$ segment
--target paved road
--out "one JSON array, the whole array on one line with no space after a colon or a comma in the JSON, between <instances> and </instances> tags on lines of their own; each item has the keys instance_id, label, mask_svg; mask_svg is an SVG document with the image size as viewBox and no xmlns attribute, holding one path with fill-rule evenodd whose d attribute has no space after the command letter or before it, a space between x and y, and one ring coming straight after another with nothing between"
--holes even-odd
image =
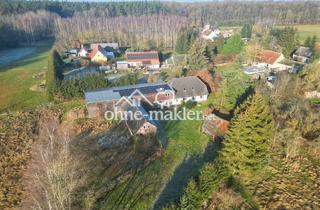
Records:
<instances>
[{"instance_id":1,"label":"paved road","mask_svg":"<svg viewBox=\"0 0 320 210\"><path fill-rule=\"evenodd\" d=\"M0 53L0 66L4 66L7 65L12 62L19 60L19 59L28 55L32 53L36 50L36 47L26 47L24 48L18 48L5 50L1 50Z\"/></svg>"}]
</instances>

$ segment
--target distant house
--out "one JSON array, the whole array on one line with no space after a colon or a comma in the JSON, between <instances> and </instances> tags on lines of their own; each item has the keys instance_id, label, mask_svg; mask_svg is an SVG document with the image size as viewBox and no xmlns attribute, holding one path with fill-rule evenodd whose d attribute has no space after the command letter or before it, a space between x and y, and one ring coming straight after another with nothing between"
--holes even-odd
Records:
<instances>
[{"instance_id":1,"label":"distant house","mask_svg":"<svg viewBox=\"0 0 320 210\"><path fill-rule=\"evenodd\" d=\"M114 52L106 51L107 58L110 59L116 58L115 57L115 56Z\"/></svg>"},{"instance_id":2,"label":"distant house","mask_svg":"<svg viewBox=\"0 0 320 210\"><path fill-rule=\"evenodd\" d=\"M79 52L78 55L78 56L83 58L87 58L89 53L90 53L90 50L86 48L82 47Z\"/></svg>"},{"instance_id":3,"label":"distant house","mask_svg":"<svg viewBox=\"0 0 320 210\"><path fill-rule=\"evenodd\" d=\"M119 50L119 44L117 43L92 43L91 45L90 43L90 48L93 49L94 49L100 46L100 47L104 48L107 52L113 52Z\"/></svg>"},{"instance_id":4,"label":"distant house","mask_svg":"<svg viewBox=\"0 0 320 210\"><path fill-rule=\"evenodd\" d=\"M129 65L127 61L117 61L116 64L117 69L122 70L128 69L129 67Z\"/></svg>"},{"instance_id":5,"label":"distant house","mask_svg":"<svg viewBox=\"0 0 320 210\"><path fill-rule=\"evenodd\" d=\"M299 47L298 49L294 50L294 52L292 54L292 60L299 63L306 64L310 62L311 60L311 56L312 58L313 53L312 49L305 47Z\"/></svg>"},{"instance_id":6,"label":"distant house","mask_svg":"<svg viewBox=\"0 0 320 210\"><path fill-rule=\"evenodd\" d=\"M125 57L130 67L146 67L150 69L159 69L160 67L160 61L158 52L154 51L150 51L148 52L127 52Z\"/></svg>"},{"instance_id":7,"label":"distant house","mask_svg":"<svg viewBox=\"0 0 320 210\"><path fill-rule=\"evenodd\" d=\"M224 31L220 31L222 30L215 28L217 29L211 28L211 26L209 25L205 25L201 33L201 37L206 40L214 41L220 37L224 37L222 38L227 39L231 37L233 33L233 31L232 30Z\"/></svg>"},{"instance_id":8,"label":"distant house","mask_svg":"<svg viewBox=\"0 0 320 210\"><path fill-rule=\"evenodd\" d=\"M209 93L206 84L201 81L198 77L194 76L189 76L187 77L175 78L170 81L169 84L175 92L175 96L172 103L174 105L178 105L188 101L199 102L206 101L208 97Z\"/></svg>"},{"instance_id":9,"label":"distant house","mask_svg":"<svg viewBox=\"0 0 320 210\"><path fill-rule=\"evenodd\" d=\"M281 71L288 70L292 69L292 67L288 65L281 63L285 58L283 54L270 50L261 50L256 57L256 61L259 62L255 65L260 66L264 66L269 69L268 70L276 72Z\"/></svg>"},{"instance_id":10,"label":"distant house","mask_svg":"<svg viewBox=\"0 0 320 210\"><path fill-rule=\"evenodd\" d=\"M88 56L91 60L93 63L102 64L106 63L108 61L108 57L107 53L103 48L98 46L98 47L92 50L88 55Z\"/></svg>"},{"instance_id":11,"label":"distant house","mask_svg":"<svg viewBox=\"0 0 320 210\"><path fill-rule=\"evenodd\" d=\"M85 92L86 107L87 107L89 117L103 117L105 112L108 110L114 110L114 107L122 104L122 101L126 102L125 97L129 97L137 90L144 95L142 96L135 95L134 98L139 99L141 103L149 103L149 102L154 104L156 101L156 97L159 92L168 91L173 91L169 85L165 83L145 83L143 84L131 85L127 86L117 87L105 89L90 91ZM167 96L168 98L171 96ZM164 100L166 99L161 99Z\"/></svg>"},{"instance_id":12,"label":"distant house","mask_svg":"<svg viewBox=\"0 0 320 210\"><path fill-rule=\"evenodd\" d=\"M219 37L221 32L220 31L219 29L211 29L210 25L205 25L201 33L201 37L204 39L208 40L213 41Z\"/></svg>"}]
</instances>

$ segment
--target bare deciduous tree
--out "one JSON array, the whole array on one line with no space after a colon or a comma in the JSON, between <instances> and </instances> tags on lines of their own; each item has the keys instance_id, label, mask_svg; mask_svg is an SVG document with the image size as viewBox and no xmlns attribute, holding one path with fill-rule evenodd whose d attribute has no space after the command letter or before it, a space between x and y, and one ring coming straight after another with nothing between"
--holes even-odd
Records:
<instances>
[{"instance_id":1,"label":"bare deciduous tree","mask_svg":"<svg viewBox=\"0 0 320 210\"><path fill-rule=\"evenodd\" d=\"M46 123L40 134L40 138L34 150L34 156L28 172L28 184L27 191L30 197L27 202L23 204L23 208L28 207L41 210L45 209L56 210L72 210L73 195L76 185L76 177L77 163L71 150L71 145L72 139L69 133L65 132L66 129L63 130L59 129L57 121L56 121Z\"/></svg>"}]
</instances>

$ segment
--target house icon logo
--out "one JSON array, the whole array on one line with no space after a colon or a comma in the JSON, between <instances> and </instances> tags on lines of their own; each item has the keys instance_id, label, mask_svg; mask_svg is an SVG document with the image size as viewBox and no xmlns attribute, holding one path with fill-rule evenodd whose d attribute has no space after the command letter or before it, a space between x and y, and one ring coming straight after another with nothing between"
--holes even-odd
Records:
<instances>
[{"instance_id":1,"label":"house icon logo","mask_svg":"<svg viewBox=\"0 0 320 210\"><path fill-rule=\"evenodd\" d=\"M118 107L120 107L125 103L130 106L133 107L140 107L142 102L152 107L153 105L153 103L143 94L137 89L136 89L129 95L131 96L122 96L115 104L115 110Z\"/></svg>"},{"instance_id":2,"label":"house icon logo","mask_svg":"<svg viewBox=\"0 0 320 210\"><path fill-rule=\"evenodd\" d=\"M165 107L170 107L172 104L172 102L175 98L175 92L171 90L162 90L164 91L159 91L155 96L155 101L154 103L160 106L161 110L162 109Z\"/></svg>"}]
</instances>

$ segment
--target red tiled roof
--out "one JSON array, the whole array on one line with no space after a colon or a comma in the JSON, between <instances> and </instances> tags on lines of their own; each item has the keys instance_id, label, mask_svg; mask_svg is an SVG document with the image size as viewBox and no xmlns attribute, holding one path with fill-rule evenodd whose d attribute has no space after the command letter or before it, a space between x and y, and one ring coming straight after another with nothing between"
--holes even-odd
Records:
<instances>
[{"instance_id":1,"label":"red tiled roof","mask_svg":"<svg viewBox=\"0 0 320 210\"><path fill-rule=\"evenodd\" d=\"M96 54L98 51L99 51L106 56L104 52L105 52L101 46L99 46L95 48L89 53L88 54L88 58L92 59Z\"/></svg>"},{"instance_id":2,"label":"red tiled roof","mask_svg":"<svg viewBox=\"0 0 320 210\"><path fill-rule=\"evenodd\" d=\"M209 29L205 31L204 30L203 35L208 36L213 32L211 29Z\"/></svg>"},{"instance_id":3,"label":"red tiled roof","mask_svg":"<svg viewBox=\"0 0 320 210\"><path fill-rule=\"evenodd\" d=\"M257 57L257 59L260 63L261 62L269 64L274 64L278 59L281 55L280 53L270 50L262 50Z\"/></svg>"},{"instance_id":4,"label":"red tiled roof","mask_svg":"<svg viewBox=\"0 0 320 210\"><path fill-rule=\"evenodd\" d=\"M94 48L89 54L88 52L88 57L91 59L94 57L99 50L99 48Z\"/></svg>"}]
</instances>

